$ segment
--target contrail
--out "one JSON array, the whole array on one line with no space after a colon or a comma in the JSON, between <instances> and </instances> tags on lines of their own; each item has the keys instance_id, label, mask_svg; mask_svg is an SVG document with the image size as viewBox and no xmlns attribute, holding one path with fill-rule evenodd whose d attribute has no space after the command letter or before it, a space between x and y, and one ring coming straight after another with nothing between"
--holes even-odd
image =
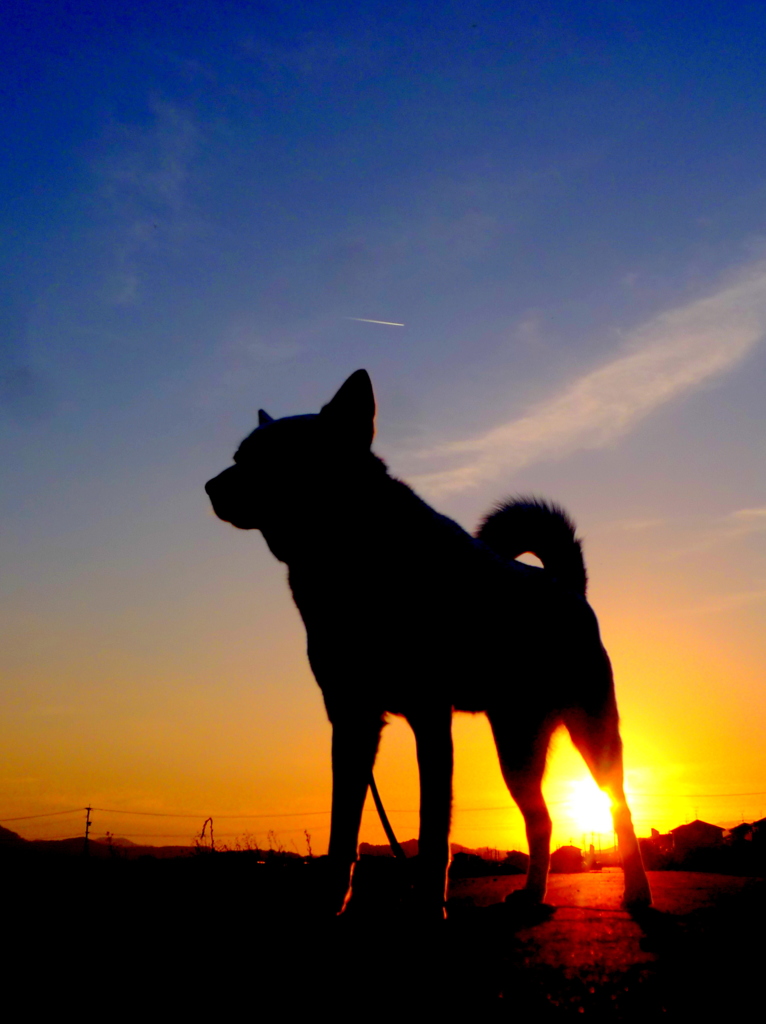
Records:
<instances>
[{"instance_id":1,"label":"contrail","mask_svg":"<svg viewBox=\"0 0 766 1024\"><path fill-rule=\"evenodd\" d=\"M364 318L352 317L342 317L345 319L362 322L366 322L370 323L386 325L391 326L406 326L402 323L390 322L383 321Z\"/></svg>"}]
</instances>

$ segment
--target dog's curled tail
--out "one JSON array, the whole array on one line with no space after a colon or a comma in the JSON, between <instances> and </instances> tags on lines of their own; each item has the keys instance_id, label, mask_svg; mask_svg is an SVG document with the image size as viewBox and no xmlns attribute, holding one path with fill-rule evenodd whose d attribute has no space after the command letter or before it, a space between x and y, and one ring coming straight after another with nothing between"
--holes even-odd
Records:
<instances>
[{"instance_id":1,"label":"dog's curled tail","mask_svg":"<svg viewBox=\"0 0 766 1024\"><path fill-rule=\"evenodd\" d=\"M584 596L586 592L587 578L580 540L576 536L575 525L564 510L552 503L532 497L519 497L499 504L485 518L478 531L477 537L502 558L511 560L526 552L536 555L548 571L566 585Z\"/></svg>"}]
</instances>

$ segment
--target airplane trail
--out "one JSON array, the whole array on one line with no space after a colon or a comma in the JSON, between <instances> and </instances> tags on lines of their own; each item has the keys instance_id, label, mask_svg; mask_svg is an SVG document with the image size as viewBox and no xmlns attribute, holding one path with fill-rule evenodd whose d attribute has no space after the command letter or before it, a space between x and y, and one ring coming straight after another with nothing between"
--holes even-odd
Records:
<instances>
[{"instance_id":1,"label":"airplane trail","mask_svg":"<svg viewBox=\"0 0 766 1024\"><path fill-rule=\"evenodd\" d=\"M364 322L392 326L406 326L403 323L391 322L355 317L343 317L346 319L360 322Z\"/></svg>"}]
</instances>

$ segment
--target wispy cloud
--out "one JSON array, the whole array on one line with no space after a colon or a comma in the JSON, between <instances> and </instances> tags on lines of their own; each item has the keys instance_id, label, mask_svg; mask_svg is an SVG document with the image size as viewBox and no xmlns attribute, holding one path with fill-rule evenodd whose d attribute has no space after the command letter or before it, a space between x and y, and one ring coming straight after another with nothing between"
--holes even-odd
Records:
<instances>
[{"instance_id":1,"label":"wispy cloud","mask_svg":"<svg viewBox=\"0 0 766 1024\"><path fill-rule=\"evenodd\" d=\"M251 342L243 347L245 351L254 361L269 364L274 364L288 362L294 360L307 349L306 345L293 340L284 339L279 341L269 342Z\"/></svg>"},{"instance_id":2,"label":"wispy cloud","mask_svg":"<svg viewBox=\"0 0 766 1024\"><path fill-rule=\"evenodd\" d=\"M16 421L27 422L41 419L51 411L52 403L51 389L46 379L41 372L22 362L17 362L10 358L0 363L0 408L8 412Z\"/></svg>"},{"instance_id":3,"label":"wispy cloud","mask_svg":"<svg viewBox=\"0 0 766 1024\"><path fill-rule=\"evenodd\" d=\"M619 529L623 531L635 533L643 532L653 530L665 524L665 520L661 518L648 518L644 519L634 519L622 520L614 525Z\"/></svg>"},{"instance_id":4,"label":"wispy cloud","mask_svg":"<svg viewBox=\"0 0 766 1024\"><path fill-rule=\"evenodd\" d=\"M283 73L308 79L321 79L341 74L363 75L372 72L380 63L380 40L374 40L371 36L366 40L357 32L354 38L343 38L335 28L332 32L312 31L302 33L291 43L276 44L265 40L262 36L243 39L240 43L240 51L246 56L260 63L273 75Z\"/></svg>"},{"instance_id":5,"label":"wispy cloud","mask_svg":"<svg viewBox=\"0 0 766 1024\"><path fill-rule=\"evenodd\" d=\"M117 304L129 304L136 300L140 291L142 258L168 244L188 220L188 182L191 163L198 149L199 131L190 116L174 104L155 100L151 103L152 119L146 127L113 125L105 142L110 154L101 162L102 194L110 204L115 221L115 262L110 281L110 300Z\"/></svg>"},{"instance_id":6,"label":"wispy cloud","mask_svg":"<svg viewBox=\"0 0 766 1024\"><path fill-rule=\"evenodd\" d=\"M737 510L703 523L694 530L691 541L682 545L672 553L672 558L682 558L709 550L754 534L766 532L766 506Z\"/></svg>"},{"instance_id":7,"label":"wispy cloud","mask_svg":"<svg viewBox=\"0 0 766 1024\"><path fill-rule=\"evenodd\" d=\"M758 262L739 274L737 278L707 297L659 315L630 333L620 353L599 367L582 376L520 418L507 422L473 439L455 442L421 454L425 456L469 456L461 466L418 476L418 483L434 494L462 490L515 471L524 466L543 459L560 457L579 449L607 447L659 407L725 373L745 357L766 334L766 262Z\"/></svg>"},{"instance_id":8,"label":"wispy cloud","mask_svg":"<svg viewBox=\"0 0 766 1024\"><path fill-rule=\"evenodd\" d=\"M254 337L252 330L247 327L234 328L229 339L211 349L210 362L205 364L197 386L198 401L204 406L229 406L236 395L251 391L262 377L265 369L290 365L314 348L316 340L310 330L297 330L290 334L284 331L280 337Z\"/></svg>"},{"instance_id":9,"label":"wispy cloud","mask_svg":"<svg viewBox=\"0 0 766 1024\"><path fill-rule=\"evenodd\" d=\"M749 508L738 510L730 514L728 519L739 528L740 532L751 532L754 530L762 530L766 529L766 506L761 507Z\"/></svg>"},{"instance_id":10,"label":"wispy cloud","mask_svg":"<svg viewBox=\"0 0 766 1024\"><path fill-rule=\"evenodd\" d=\"M754 604L766 603L766 588L751 590L719 595L705 602L683 610L682 614L695 615L719 614L730 611L736 611Z\"/></svg>"}]
</instances>

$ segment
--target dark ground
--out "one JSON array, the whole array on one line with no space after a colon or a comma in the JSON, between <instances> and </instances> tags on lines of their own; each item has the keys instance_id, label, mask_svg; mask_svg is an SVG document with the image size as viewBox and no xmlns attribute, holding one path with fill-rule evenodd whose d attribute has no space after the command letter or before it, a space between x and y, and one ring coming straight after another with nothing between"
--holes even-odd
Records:
<instances>
[{"instance_id":1,"label":"dark ground","mask_svg":"<svg viewBox=\"0 0 766 1024\"><path fill-rule=\"evenodd\" d=\"M169 1018L238 1014L275 1020L312 1019L330 1011L340 1018L408 1020L427 1012L451 1019L478 1014L488 1020L555 1020L572 1016L619 1021L739 1016L762 1003L764 967L764 882L757 879L683 872L650 872L657 907L637 922L619 908L621 871L552 876L549 899L556 909L532 920L502 901L524 882L521 876L457 880L452 883L449 921L433 927L417 926L402 908L397 863L379 859L361 865L358 903L344 919L328 921L316 913L315 899L323 862L282 861L259 865L249 853L218 853L165 861L4 856L1 863L5 893L2 923L6 1000L17 988L30 1006L48 1003L57 1013L84 1000L86 1014Z\"/></svg>"}]
</instances>

